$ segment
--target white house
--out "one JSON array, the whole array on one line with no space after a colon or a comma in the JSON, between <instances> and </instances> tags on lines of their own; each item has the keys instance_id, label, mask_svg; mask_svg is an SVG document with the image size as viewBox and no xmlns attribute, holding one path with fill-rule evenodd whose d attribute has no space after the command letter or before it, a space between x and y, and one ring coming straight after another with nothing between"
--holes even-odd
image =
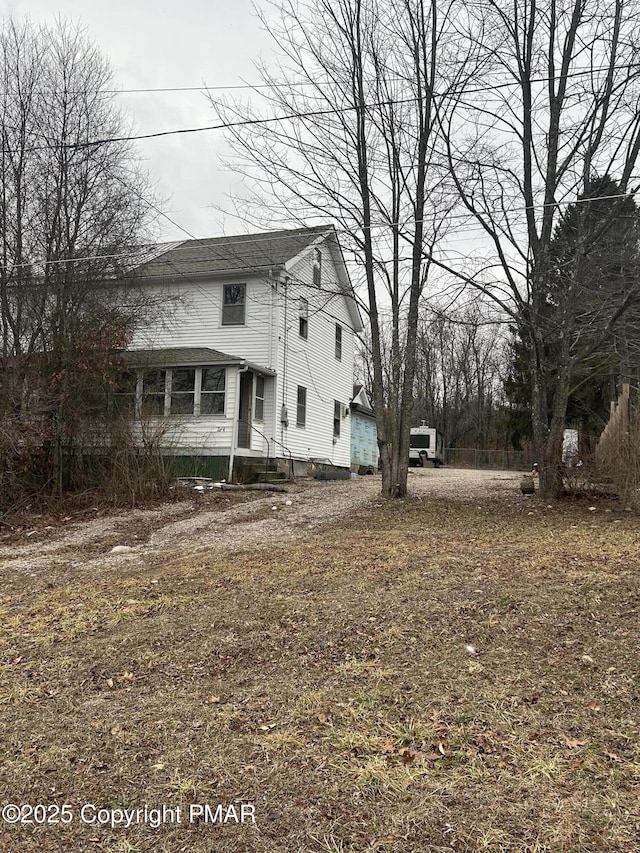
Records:
<instances>
[{"instance_id":1,"label":"white house","mask_svg":"<svg viewBox=\"0 0 640 853\"><path fill-rule=\"evenodd\" d=\"M126 355L130 368L128 392L135 401L136 413L168 427L163 440L167 455L181 457L181 471L218 476L238 475L243 463L278 460L281 467L300 472L317 460L348 470L351 460L351 422L348 410L353 388L354 338L363 327L335 231L330 225L257 234L184 241L156 247L137 263L136 276L149 295L168 307L161 317L138 331Z\"/></svg>"}]
</instances>

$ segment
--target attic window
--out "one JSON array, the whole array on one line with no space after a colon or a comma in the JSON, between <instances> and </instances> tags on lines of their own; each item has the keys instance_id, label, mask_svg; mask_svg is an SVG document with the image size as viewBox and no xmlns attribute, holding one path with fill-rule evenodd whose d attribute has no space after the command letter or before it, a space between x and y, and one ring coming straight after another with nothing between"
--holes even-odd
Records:
<instances>
[{"instance_id":1,"label":"attic window","mask_svg":"<svg viewBox=\"0 0 640 853\"><path fill-rule=\"evenodd\" d=\"M307 339L308 335L308 300L301 297L299 300L299 333L300 337Z\"/></svg>"},{"instance_id":2,"label":"attic window","mask_svg":"<svg viewBox=\"0 0 640 853\"><path fill-rule=\"evenodd\" d=\"M242 284L233 284L231 285L224 285L223 294L222 321L223 326L245 325L245 315L246 285Z\"/></svg>"},{"instance_id":3,"label":"attic window","mask_svg":"<svg viewBox=\"0 0 640 853\"><path fill-rule=\"evenodd\" d=\"M316 288L321 286L322 255L320 249L316 248L313 252L313 284Z\"/></svg>"}]
</instances>

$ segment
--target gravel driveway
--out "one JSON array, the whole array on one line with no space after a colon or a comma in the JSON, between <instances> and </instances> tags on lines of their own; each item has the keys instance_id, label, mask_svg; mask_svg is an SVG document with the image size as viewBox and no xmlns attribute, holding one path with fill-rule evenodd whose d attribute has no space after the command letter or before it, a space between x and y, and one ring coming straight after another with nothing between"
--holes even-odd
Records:
<instances>
[{"instance_id":1,"label":"gravel driveway","mask_svg":"<svg viewBox=\"0 0 640 853\"><path fill-rule=\"evenodd\" d=\"M106 560L116 565L121 560L147 561L151 555L158 557L177 548L195 552L214 548L218 553L250 549L260 550L301 538L308 530L342 517L359 506L379 500L381 480L377 475L348 481L308 482L297 484L286 494L276 493L235 504L229 497L229 508L225 508L225 498L216 492L215 508L207 507L206 493L201 501L193 500L169 503L154 509L138 510L70 524L62 528L36 530L24 541L0 548L0 574L5 570L39 572L55 564L56 568L89 569L93 566L104 568ZM426 497L442 497L471 501L488 497L497 499L517 495L521 475L515 472L440 468L410 469L409 493Z\"/></svg>"}]
</instances>

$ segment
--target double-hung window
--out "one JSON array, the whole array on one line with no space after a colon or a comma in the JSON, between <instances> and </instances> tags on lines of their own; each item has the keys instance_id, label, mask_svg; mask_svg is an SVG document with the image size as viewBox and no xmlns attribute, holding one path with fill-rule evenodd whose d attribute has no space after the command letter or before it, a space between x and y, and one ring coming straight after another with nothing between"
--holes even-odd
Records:
<instances>
[{"instance_id":1,"label":"double-hung window","mask_svg":"<svg viewBox=\"0 0 640 853\"><path fill-rule=\"evenodd\" d=\"M340 436L341 420L341 405L339 401L334 401L333 429L333 434L336 439Z\"/></svg>"},{"instance_id":2,"label":"double-hung window","mask_svg":"<svg viewBox=\"0 0 640 853\"><path fill-rule=\"evenodd\" d=\"M222 326L228 326L245 325L246 294L246 284L230 284L223 287Z\"/></svg>"},{"instance_id":3,"label":"double-hung window","mask_svg":"<svg viewBox=\"0 0 640 853\"><path fill-rule=\"evenodd\" d=\"M225 413L225 400L226 368L206 367L175 367L168 369L160 369L149 371L143 374L140 411L143 416L159 417L167 415L176 416L219 415Z\"/></svg>"},{"instance_id":4,"label":"double-hung window","mask_svg":"<svg viewBox=\"0 0 640 853\"><path fill-rule=\"evenodd\" d=\"M264 420L264 407L265 385L265 380L263 376L257 375L255 381L255 397L254 416L255 420L262 421Z\"/></svg>"},{"instance_id":5,"label":"double-hung window","mask_svg":"<svg viewBox=\"0 0 640 853\"><path fill-rule=\"evenodd\" d=\"M342 360L342 326L339 324L335 324L335 356L336 360Z\"/></svg>"},{"instance_id":6,"label":"double-hung window","mask_svg":"<svg viewBox=\"0 0 640 853\"><path fill-rule=\"evenodd\" d=\"M117 412L120 414L134 416L136 409L137 377L136 371L126 370L119 374L114 394L114 404Z\"/></svg>"},{"instance_id":7,"label":"double-hung window","mask_svg":"<svg viewBox=\"0 0 640 853\"><path fill-rule=\"evenodd\" d=\"M144 416L164 416L165 412L165 395L167 371L159 369L146 372L143 378L142 399L141 411Z\"/></svg>"},{"instance_id":8,"label":"double-hung window","mask_svg":"<svg viewBox=\"0 0 640 853\"><path fill-rule=\"evenodd\" d=\"M172 368L171 376L170 415L193 415L195 411L195 380L196 372L195 368Z\"/></svg>"},{"instance_id":9,"label":"double-hung window","mask_svg":"<svg viewBox=\"0 0 640 853\"><path fill-rule=\"evenodd\" d=\"M308 300L301 297L299 300L299 333L300 337L307 339L308 335Z\"/></svg>"},{"instance_id":10,"label":"double-hung window","mask_svg":"<svg viewBox=\"0 0 640 853\"><path fill-rule=\"evenodd\" d=\"M297 386L297 410L296 423L298 427L305 427L306 423L307 390L304 386Z\"/></svg>"},{"instance_id":11,"label":"double-hung window","mask_svg":"<svg viewBox=\"0 0 640 853\"><path fill-rule=\"evenodd\" d=\"M318 288L321 286L322 276L322 255L320 249L316 248L313 252L313 285Z\"/></svg>"},{"instance_id":12,"label":"double-hung window","mask_svg":"<svg viewBox=\"0 0 640 853\"><path fill-rule=\"evenodd\" d=\"M201 379L200 410L200 415L224 414L225 408L225 388L226 370L222 368L203 367Z\"/></svg>"}]
</instances>

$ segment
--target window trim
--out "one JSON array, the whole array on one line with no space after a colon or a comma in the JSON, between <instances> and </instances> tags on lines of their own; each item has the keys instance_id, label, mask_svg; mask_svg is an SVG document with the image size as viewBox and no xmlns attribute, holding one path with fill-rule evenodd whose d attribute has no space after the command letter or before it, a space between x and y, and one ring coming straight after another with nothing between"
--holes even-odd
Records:
<instances>
[{"instance_id":1,"label":"window trim","mask_svg":"<svg viewBox=\"0 0 640 853\"><path fill-rule=\"evenodd\" d=\"M343 330L341 323L335 323L335 350L334 354L337 361L342 361Z\"/></svg>"}]
</instances>

